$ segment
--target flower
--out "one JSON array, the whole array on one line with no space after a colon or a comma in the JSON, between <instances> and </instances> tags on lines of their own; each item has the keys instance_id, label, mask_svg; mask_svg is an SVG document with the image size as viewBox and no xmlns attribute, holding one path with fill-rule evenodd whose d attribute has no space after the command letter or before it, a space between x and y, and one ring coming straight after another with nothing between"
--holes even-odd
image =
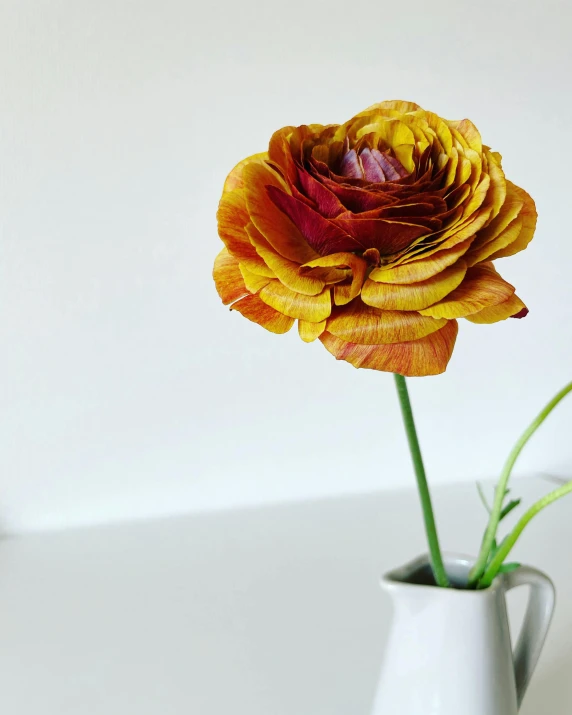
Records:
<instances>
[{"instance_id":1,"label":"flower","mask_svg":"<svg viewBox=\"0 0 572 715\"><path fill-rule=\"evenodd\" d=\"M330 353L359 367L419 377L444 372L456 342L458 317L477 323L492 323L511 317L523 317L528 311L511 286L496 272L492 261L524 250L534 235L536 209L530 195L504 178L500 155L482 144L478 130L469 120L447 121L409 101L386 101L372 106L342 125L285 127L273 134L267 151L241 161L227 177L217 216L219 234L225 246L216 258L213 275L220 298L234 310L273 333L286 333L297 319L300 338L308 342L319 339Z\"/></svg>"}]
</instances>

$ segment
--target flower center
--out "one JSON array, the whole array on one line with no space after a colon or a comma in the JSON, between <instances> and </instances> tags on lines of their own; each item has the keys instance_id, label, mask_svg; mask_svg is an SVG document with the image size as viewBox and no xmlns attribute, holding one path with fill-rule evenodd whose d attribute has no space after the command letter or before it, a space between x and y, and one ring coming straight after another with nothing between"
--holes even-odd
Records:
<instances>
[{"instance_id":1,"label":"flower center","mask_svg":"<svg viewBox=\"0 0 572 715\"><path fill-rule=\"evenodd\" d=\"M358 152L355 148L347 151L342 158L340 165L340 174L346 178L362 179L372 183L382 183L388 181L397 181L408 175L407 171L396 158L387 153L374 148L365 147Z\"/></svg>"}]
</instances>

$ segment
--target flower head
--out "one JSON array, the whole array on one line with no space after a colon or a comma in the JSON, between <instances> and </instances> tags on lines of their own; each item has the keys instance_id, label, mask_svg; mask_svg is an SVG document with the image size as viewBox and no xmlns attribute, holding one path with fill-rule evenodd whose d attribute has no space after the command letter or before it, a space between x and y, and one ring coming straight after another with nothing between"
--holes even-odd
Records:
<instances>
[{"instance_id":1,"label":"flower head","mask_svg":"<svg viewBox=\"0 0 572 715\"><path fill-rule=\"evenodd\" d=\"M222 302L275 334L287 332L297 320L300 337L308 342L318 338L333 355L358 367L388 371L410 376L438 374L446 369L457 335L457 318L465 318L476 323L492 323L511 317L523 317L528 311L513 287L499 276L491 261L522 251L532 239L536 222L535 204L526 192L505 179L500 155L482 144L479 132L469 120L449 121L404 100L378 103L341 125L286 127L273 134L267 152L244 159L232 170L226 181L218 212L219 234L225 246L216 258L213 276Z\"/></svg>"}]
</instances>

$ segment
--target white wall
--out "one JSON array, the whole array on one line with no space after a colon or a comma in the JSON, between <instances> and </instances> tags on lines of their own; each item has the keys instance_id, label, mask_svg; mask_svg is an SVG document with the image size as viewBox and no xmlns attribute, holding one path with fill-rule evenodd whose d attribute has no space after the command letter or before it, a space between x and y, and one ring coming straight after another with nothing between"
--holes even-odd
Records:
<instances>
[{"instance_id":1,"label":"white wall","mask_svg":"<svg viewBox=\"0 0 572 715\"><path fill-rule=\"evenodd\" d=\"M513 439L547 398L572 376L571 274L572 270L570 92L572 14L568 2L517 0L320 1L224 0L217 4L184 0L21 0L2 2L0 16L0 518L5 529L16 531L389 487L412 482L391 376L340 365L318 344L304 345L295 334L273 336L221 306L210 279L212 261L219 248L214 215L225 174L240 158L264 149L273 130L287 124L342 121L379 99L408 98L449 118L473 118L487 143L503 154L507 176L535 196L540 215L537 237L527 252L498 264L532 310L526 319L487 327L463 323L453 359L446 375L410 382L428 466L433 481L468 480L495 475ZM572 475L572 401L561 408L522 457L518 471Z\"/></svg>"}]
</instances>

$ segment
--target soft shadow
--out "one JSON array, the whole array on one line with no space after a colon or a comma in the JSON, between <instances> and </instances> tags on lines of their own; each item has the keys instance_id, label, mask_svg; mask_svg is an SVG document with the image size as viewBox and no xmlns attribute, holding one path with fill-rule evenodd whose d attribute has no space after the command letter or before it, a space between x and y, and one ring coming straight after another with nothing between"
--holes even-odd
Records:
<instances>
[{"instance_id":1,"label":"soft shadow","mask_svg":"<svg viewBox=\"0 0 572 715\"><path fill-rule=\"evenodd\" d=\"M9 538L10 536L9 530L7 525L7 521L5 517L0 513L0 540L5 540Z\"/></svg>"},{"instance_id":2,"label":"soft shadow","mask_svg":"<svg viewBox=\"0 0 572 715\"><path fill-rule=\"evenodd\" d=\"M544 667L540 666L540 670L536 672L524 700L520 715L570 715L572 699L572 680L570 676L572 672L572 649L570 645L562 643L562 653L558 659Z\"/></svg>"}]
</instances>

